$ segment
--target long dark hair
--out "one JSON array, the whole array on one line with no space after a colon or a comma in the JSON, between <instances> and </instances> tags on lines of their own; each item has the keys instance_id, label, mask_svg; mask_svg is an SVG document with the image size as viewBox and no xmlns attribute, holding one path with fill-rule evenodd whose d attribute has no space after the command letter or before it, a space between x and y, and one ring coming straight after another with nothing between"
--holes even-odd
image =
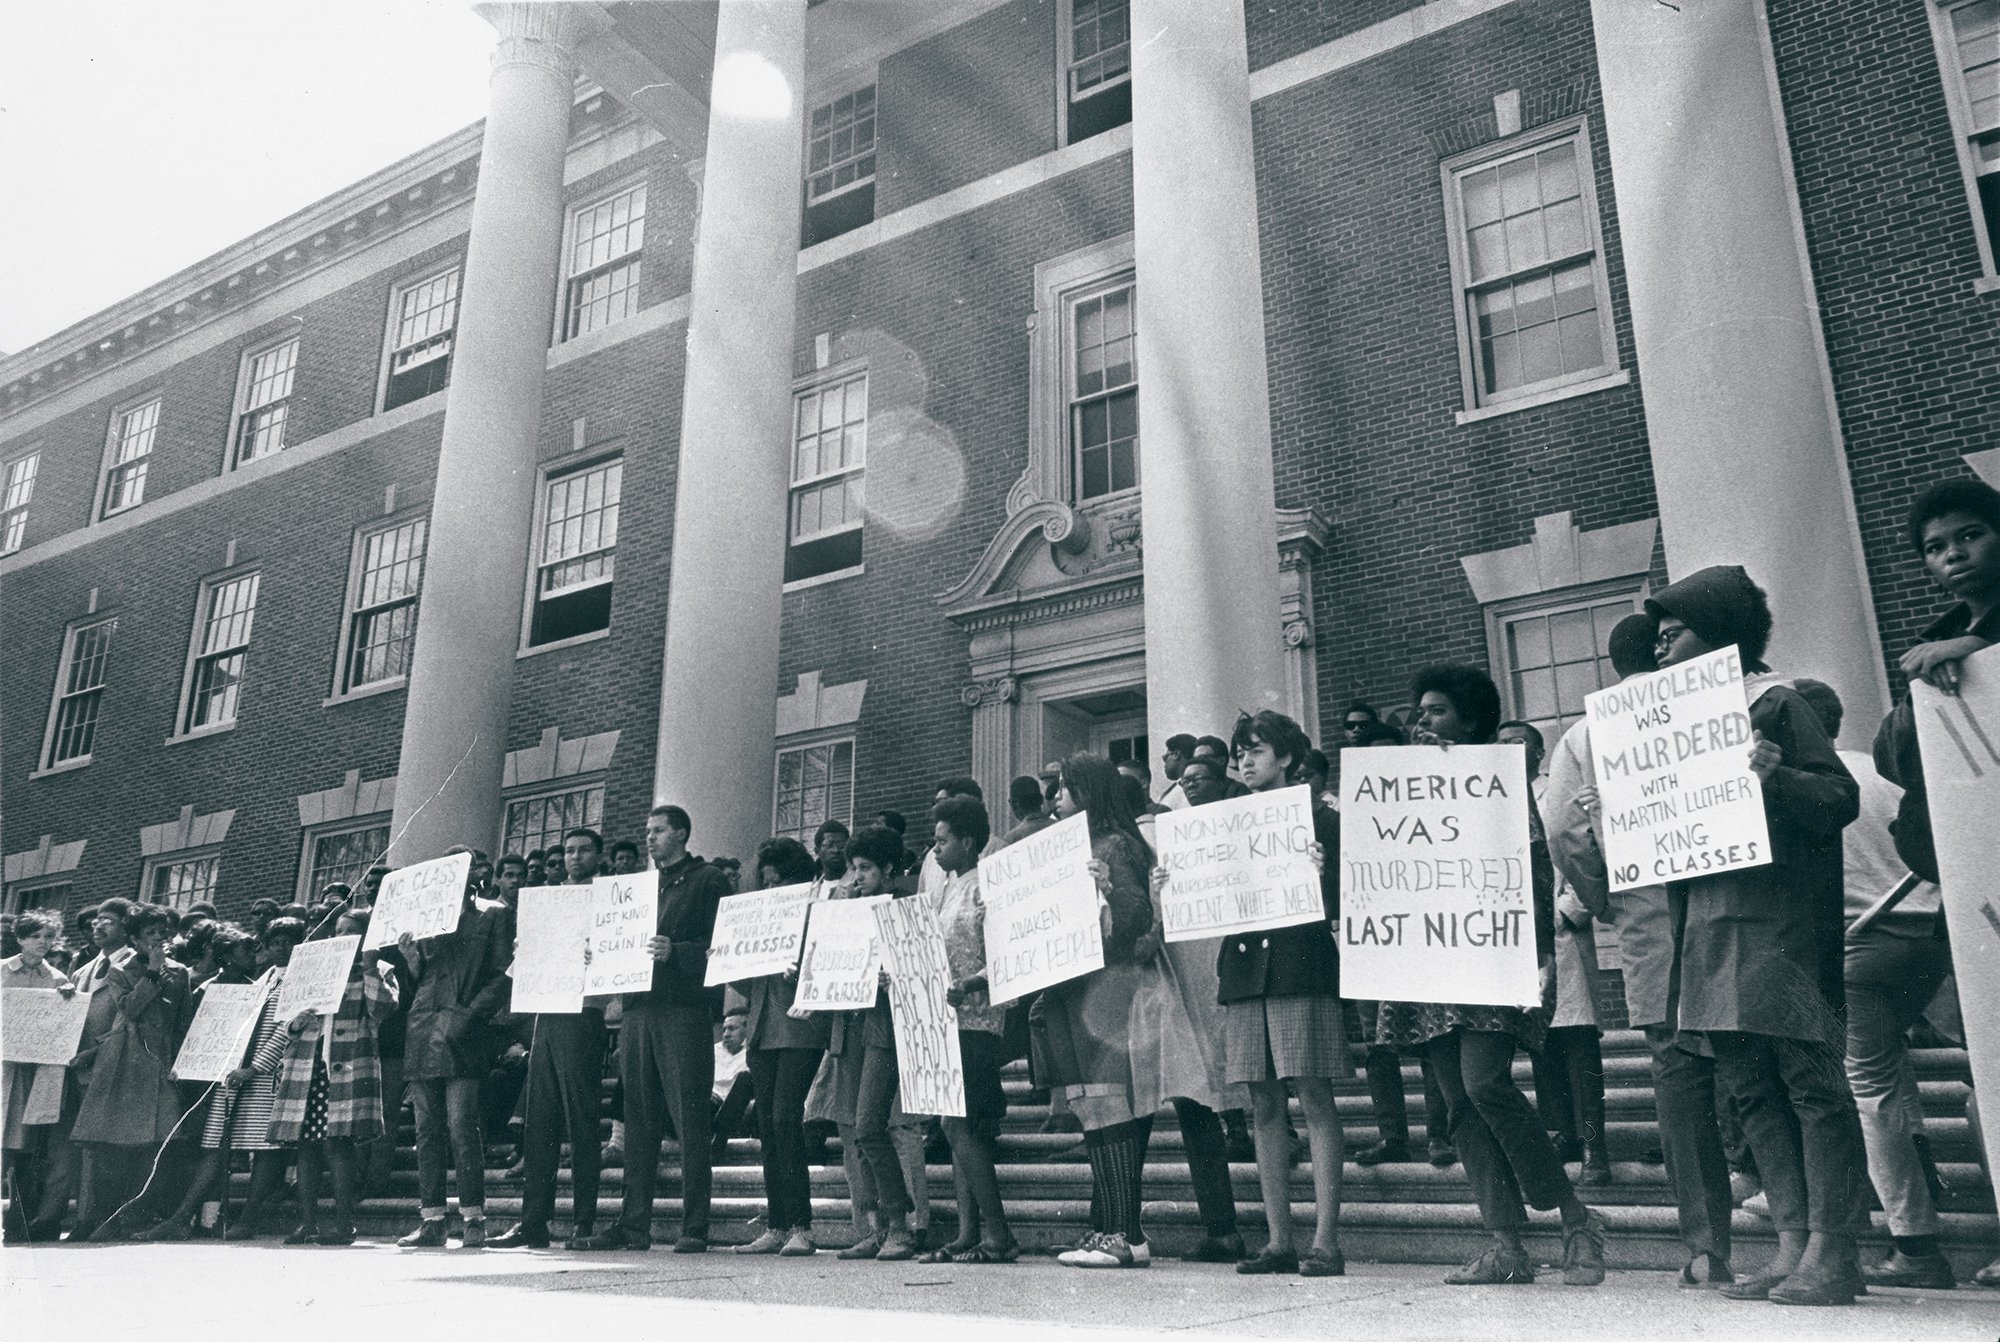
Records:
<instances>
[{"instance_id":1,"label":"long dark hair","mask_svg":"<svg viewBox=\"0 0 2000 1342\"><path fill-rule=\"evenodd\" d=\"M1145 853L1147 868L1153 864L1153 852L1138 827L1137 814L1124 784L1124 777L1109 759L1080 751L1067 757L1061 763L1061 780L1078 806L1087 816L1089 831L1094 838L1116 833L1128 836Z\"/></svg>"}]
</instances>

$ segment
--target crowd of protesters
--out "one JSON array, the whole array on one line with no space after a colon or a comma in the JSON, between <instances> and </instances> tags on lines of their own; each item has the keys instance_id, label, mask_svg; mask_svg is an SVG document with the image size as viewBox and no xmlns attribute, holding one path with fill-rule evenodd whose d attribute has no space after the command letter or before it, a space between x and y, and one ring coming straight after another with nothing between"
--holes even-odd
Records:
<instances>
[{"instance_id":1,"label":"crowd of protesters","mask_svg":"<svg viewBox=\"0 0 2000 1342\"><path fill-rule=\"evenodd\" d=\"M1563 1282L1602 1282L1608 1228L1584 1197L1617 1179L1607 1143L1595 926L1615 930L1627 1020L1644 1033L1689 1286L1786 1304L1848 1304L1868 1286L1952 1287L1910 1049L1913 1028L1952 1034L1951 972L1926 795L1908 699L1882 723L1873 754L1835 749L1844 709L1830 686L1764 663L1774 617L1752 574L1714 566L1660 589L1610 634L1608 659L1629 678L1734 645L1742 661L1773 862L1626 891L1610 889L1586 722L1549 744L1532 724L1502 721L1501 693L1483 671L1457 664L1422 668L1401 714L1354 703L1325 753L1282 713L1243 714L1229 736L1173 735L1156 782L1146 762L1075 754L1014 782L999 820L971 778L944 779L921 834L887 811L855 831L829 819L806 844L776 836L740 860L695 856L691 809L656 806L637 841L571 828L554 848L473 860L456 931L360 953L337 1012L278 1019L276 984L307 939L364 932L385 867L293 906L260 899L239 925L203 903L178 911L112 897L64 924L33 909L7 922L3 983L90 995L80 1052L68 1066L4 1065L8 1237L36 1241L244 1239L282 1231L287 1244L352 1244L358 1199L388 1191L403 1104L414 1122L418 1215L404 1248L551 1248L564 1155L571 1173L567 1249L586 1252L650 1249L663 1151L681 1188L675 1253L709 1249L712 1167L734 1136L755 1138L768 1205L758 1234L735 1253L816 1254L810 1174L837 1135L855 1224L841 1258L1005 1264L1022 1254L996 1170L1007 1064L1024 1057L1053 1129L1079 1131L1091 1174L1091 1228L1056 1254L1079 1269L1147 1266L1142 1186L1155 1112L1173 1105L1204 1231L1190 1257L1253 1274L1342 1275L1342 1169L1414 1160L1401 1066L1421 1064L1429 1162L1463 1166L1492 1245L1445 1281L1471 1286L1533 1282L1526 1207L1560 1214ZM1520 743L1534 787L1530 847L1540 1007L1343 1000L1338 957L1338 760L1380 745ZM798 1010L796 969L713 989L704 974L718 902L739 890L809 882L815 897L927 899L944 938L965 1080L965 1114L941 1122L901 1109L889 995L856 1012ZM1153 828L1160 812L1298 784L1309 785L1326 920L1204 942L1165 941ZM988 997L979 857L1077 814L1087 818L1103 933L1103 966L1013 1005ZM653 868L660 878L651 985L570 1013L518 1016L508 1010L518 891ZM1953 691L1961 660L2000 638L2000 492L1955 480L1924 493L1908 521L1912 547L1954 604L1900 661L1904 674ZM171 1063L206 990L262 982L268 990L237 1067L216 1085L179 1080ZM1334 1094L1360 1057L1375 1107L1376 1141L1350 1152ZM1747 1270L1732 1255L1731 1210L1753 1194L1776 1232L1775 1256ZM495 1158L525 1181L520 1221L488 1236L484 1179ZM1240 1233L1230 1162L1254 1161L1268 1237L1254 1252ZM957 1210L955 1238L930 1235L927 1161L950 1159ZM1885 1260L1861 1263L1871 1181L1894 1244ZM1291 1172L1301 1152L1311 1160L1313 1225L1294 1225ZM604 1165L623 1165L621 1205L599 1207ZM249 1167L248 1196L229 1207L229 1175L238 1158ZM1533 1059L1533 1103L1512 1079L1521 1052ZM2000 1287L2000 1261L1974 1279Z\"/></svg>"}]
</instances>

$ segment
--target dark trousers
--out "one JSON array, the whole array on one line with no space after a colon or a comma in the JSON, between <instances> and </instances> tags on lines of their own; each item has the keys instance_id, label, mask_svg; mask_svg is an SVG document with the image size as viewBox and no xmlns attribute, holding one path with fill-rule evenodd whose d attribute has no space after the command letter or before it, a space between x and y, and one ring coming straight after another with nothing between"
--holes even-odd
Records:
<instances>
[{"instance_id":1,"label":"dark trousers","mask_svg":"<svg viewBox=\"0 0 2000 1342\"><path fill-rule=\"evenodd\" d=\"M1206 1106L1182 1096L1171 1100L1183 1138L1188 1166L1205 1235L1222 1238L1237 1233L1237 1215L1228 1162L1226 1137L1219 1114Z\"/></svg>"},{"instance_id":2,"label":"dark trousers","mask_svg":"<svg viewBox=\"0 0 2000 1342\"><path fill-rule=\"evenodd\" d=\"M1726 1261L1730 1256L1732 1203L1729 1166L1719 1124L1715 1060L1678 1046L1675 1030L1663 1025L1646 1026L1661 1145L1669 1183L1677 1204L1680 1237L1691 1259L1709 1252Z\"/></svg>"},{"instance_id":3,"label":"dark trousers","mask_svg":"<svg viewBox=\"0 0 2000 1342\"><path fill-rule=\"evenodd\" d=\"M414 1111L420 1211L427 1217L443 1216L446 1206L446 1167L455 1167L460 1212L484 1212L484 1147L481 1123L479 1078L421 1078L406 1082Z\"/></svg>"},{"instance_id":4,"label":"dark trousers","mask_svg":"<svg viewBox=\"0 0 2000 1342\"><path fill-rule=\"evenodd\" d=\"M578 1234L587 1234L595 1226L600 1168L600 1114L602 1100L605 1030L601 1014L588 1011L575 1014L548 1014L537 1016L527 1066L522 1153L526 1170L521 1224L546 1233L554 1211L561 1142L566 1132L572 1148L572 1220Z\"/></svg>"},{"instance_id":5,"label":"dark trousers","mask_svg":"<svg viewBox=\"0 0 2000 1342\"><path fill-rule=\"evenodd\" d=\"M1537 1111L1546 1130L1561 1136L1566 1144L1603 1141L1605 1134L1604 1079L1599 1030L1594 1024L1548 1028L1543 1050L1532 1058Z\"/></svg>"},{"instance_id":6,"label":"dark trousers","mask_svg":"<svg viewBox=\"0 0 2000 1342\"><path fill-rule=\"evenodd\" d=\"M1522 1199L1539 1210L1552 1210L1574 1195L1569 1180L1533 1107L1512 1081L1511 1068L1517 1042L1512 1034L1456 1029L1426 1044L1448 1106L1451 1135L1473 1187L1484 1225L1490 1231L1517 1231L1528 1225Z\"/></svg>"},{"instance_id":7,"label":"dark trousers","mask_svg":"<svg viewBox=\"0 0 2000 1342\"><path fill-rule=\"evenodd\" d=\"M712 1092L714 1064L711 1013L707 1005L672 1005L643 999L627 1006L621 1028L620 1067L626 1106L626 1150L623 1203L619 1224L628 1235L650 1236L659 1157L666 1124L671 1122L679 1137L682 1163L683 1235L706 1239L709 1227L712 1171Z\"/></svg>"},{"instance_id":8,"label":"dark trousers","mask_svg":"<svg viewBox=\"0 0 2000 1342\"><path fill-rule=\"evenodd\" d=\"M901 1163L889 1130L889 1118L897 1092L899 1079L894 1048L869 1047L864 1051L855 1118L857 1147L876 1185L878 1214L884 1226L905 1219L913 1206Z\"/></svg>"},{"instance_id":9,"label":"dark trousers","mask_svg":"<svg viewBox=\"0 0 2000 1342\"><path fill-rule=\"evenodd\" d=\"M1367 1052L1365 1066L1380 1141L1408 1144L1409 1133L1401 1054L1399 1050L1381 1045L1372 1045ZM1427 1052L1420 1051L1428 1144L1435 1147L1448 1141L1449 1117L1446 1102Z\"/></svg>"},{"instance_id":10,"label":"dark trousers","mask_svg":"<svg viewBox=\"0 0 2000 1342\"><path fill-rule=\"evenodd\" d=\"M1842 1047L1833 1044L1742 1032L1708 1032L1716 1054L1717 1083L1734 1099L1768 1199L1774 1225L1779 1230L1845 1234L1854 1231L1857 1209L1865 1206L1866 1155L1857 1108L1846 1077Z\"/></svg>"},{"instance_id":11,"label":"dark trousers","mask_svg":"<svg viewBox=\"0 0 2000 1342\"><path fill-rule=\"evenodd\" d=\"M728 1141L742 1130L755 1131L761 1119L755 1102L755 1084L749 1072L745 1070L734 1077L726 1095L713 1103L711 1143L716 1160L720 1161L725 1153ZM750 1127L744 1129L746 1118Z\"/></svg>"},{"instance_id":12,"label":"dark trousers","mask_svg":"<svg viewBox=\"0 0 2000 1342\"><path fill-rule=\"evenodd\" d=\"M767 1200L767 1227L773 1230L806 1230L812 1223L810 1176L803 1125L806 1099L824 1052L815 1048L750 1049L747 1066L754 1090L763 1179Z\"/></svg>"}]
</instances>

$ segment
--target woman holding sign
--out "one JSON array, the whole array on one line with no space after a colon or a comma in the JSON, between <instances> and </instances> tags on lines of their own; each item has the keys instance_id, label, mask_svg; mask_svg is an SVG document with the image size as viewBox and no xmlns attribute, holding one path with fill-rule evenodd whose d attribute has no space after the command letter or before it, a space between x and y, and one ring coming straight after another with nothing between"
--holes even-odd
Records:
<instances>
[{"instance_id":1,"label":"woman holding sign","mask_svg":"<svg viewBox=\"0 0 2000 1342\"><path fill-rule=\"evenodd\" d=\"M39 1200L42 1181L41 1161L50 1128L60 1119L66 1069L64 1065L0 1062L0 1110L4 1115L4 1168L10 1195L9 1238L20 1235L29 1211ZM75 995L75 987L67 975L46 962L46 955L61 935L61 920L58 914L29 909L18 916L13 929L20 952L0 962L0 986L60 992L66 999Z\"/></svg>"}]
</instances>

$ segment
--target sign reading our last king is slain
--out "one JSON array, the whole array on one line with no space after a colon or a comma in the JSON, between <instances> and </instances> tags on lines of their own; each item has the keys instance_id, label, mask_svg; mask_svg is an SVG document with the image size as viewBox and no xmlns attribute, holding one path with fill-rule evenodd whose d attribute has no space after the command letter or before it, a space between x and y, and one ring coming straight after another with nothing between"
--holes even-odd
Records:
<instances>
[{"instance_id":1,"label":"sign reading our last king is slain","mask_svg":"<svg viewBox=\"0 0 2000 1342\"><path fill-rule=\"evenodd\" d=\"M1610 887L1619 890L1768 864L1772 860L1760 782L1748 764L1753 740L1740 655L1734 645L1647 675L1633 677L1585 698Z\"/></svg>"},{"instance_id":2,"label":"sign reading our last king is slain","mask_svg":"<svg viewBox=\"0 0 2000 1342\"><path fill-rule=\"evenodd\" d=\"M1340 926L1342 995L1349 998L1529 1006L1541 1000L1529 851L1528 787L1521 745L1389 746L1342 752Z\"/></svg>"},{"instance_id":3,"label":"sign reading our last king is slain","mask_svg":"<svg viewBox=\"0 0 2000 1342\"><path fill-rule=\"evenodd\" d=\"M1312 922L1326 917L1317 871L1309 852L1314 839L1311 790L1301 785L1163 813L1155 819L1160 862L1170 876L1159 898L1166 941L1185 941Z\"/></svg>"},{"instance_id":4,"label":"sign reading our last king is slain","mask_svg":"<svg viewBox=\"0 0 2000 1342\"><path fill-rule=\"evenodd\" d=\"M986 910L984 923L990 1000L996 1004L1010 1002L1104 966L1098 890L1087 866L1093 855L1085 814L1078 813L979 860L980 891Z\"/></svg>"}]
</instances>

